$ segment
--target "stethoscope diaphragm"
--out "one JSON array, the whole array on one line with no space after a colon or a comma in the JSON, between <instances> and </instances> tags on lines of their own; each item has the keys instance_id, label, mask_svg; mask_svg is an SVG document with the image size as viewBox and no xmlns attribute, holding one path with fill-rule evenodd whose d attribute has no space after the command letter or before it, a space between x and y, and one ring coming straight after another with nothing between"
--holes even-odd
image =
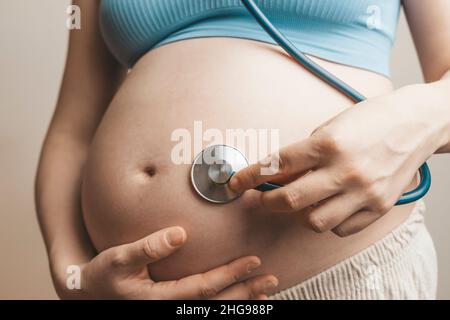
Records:
<instances>
[{"instance_id":1,"label":"stethoscope diaphragm","mask_svg":"<svg viewBox=\"0 0 450 320\"><path fill-rule=\"evenodd\" d=\"M242 152L235 148L227 145L213 145L205 149L196 156L191 167L191 182L196 192L203 198L208 201L221 204L230 202L238 198L241 194L235 192L229 188L228 181L234 173L250 165Z\"/></svg>"}]
</instances>

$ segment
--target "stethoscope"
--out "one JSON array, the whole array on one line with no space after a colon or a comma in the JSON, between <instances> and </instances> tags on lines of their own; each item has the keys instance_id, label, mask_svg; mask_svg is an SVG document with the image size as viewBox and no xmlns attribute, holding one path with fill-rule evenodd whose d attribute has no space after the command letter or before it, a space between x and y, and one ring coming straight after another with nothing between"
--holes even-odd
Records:
<instances>
[{"instance_id":1,"label":"stethoscope","mask_svg":"<svg viewBox=\"0 0 450 320\"><path fill-rule=\"evenodd\" d=\"M214 145L205 149L195 157L191 170L191 181L194 188L201 197L208 201L215 203L228 203L238 198L241 194L236 193L228 187L228 182L234 173L248 166L249 164L245 156L236 148L226 145ZM243 4L270 36L293 58L305 68L325 82L351 99L356 103L366 100L364 96L353 88L321 67L296 48L270 21L252 0L240 0ZM417 201L425 196L431 187L431 173L426 162L419 168L420 180L419 185L413 190L403 194L395 205L401 205ZM270 191L284 186L269 182L256 187L255 189L262 192Z\"/></svg>"}]
</instances>

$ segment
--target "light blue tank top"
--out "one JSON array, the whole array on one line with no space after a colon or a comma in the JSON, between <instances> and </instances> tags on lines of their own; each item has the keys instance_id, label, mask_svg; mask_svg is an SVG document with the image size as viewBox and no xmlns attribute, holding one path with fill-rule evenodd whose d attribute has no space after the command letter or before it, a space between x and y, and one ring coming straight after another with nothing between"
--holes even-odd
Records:
<instances>
[{"instance_id":1,"label":"light blue tank top","mask_svg":"<svg viewBox=\"0 0 450 320\"><path fill-rule=\"evenodd\" d=\"M335 62L365 69L389 76L390 53L395 36L400 7L400 0L257 0L256 2L276 27L296 45L302 52ZM116 58L125 66L131 67L148 51L171 42L194 38L213 37L229 37L249 39L275 44L243 6L239 0L102 0L100 16L101 30L106 43Z\"/></svg>"}]
</instances>

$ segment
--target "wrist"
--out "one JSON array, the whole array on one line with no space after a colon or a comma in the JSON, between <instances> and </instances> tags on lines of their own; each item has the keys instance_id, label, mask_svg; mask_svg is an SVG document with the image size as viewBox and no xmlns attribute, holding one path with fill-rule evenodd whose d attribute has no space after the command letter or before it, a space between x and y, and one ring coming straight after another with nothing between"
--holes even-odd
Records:
<instances>
[{"instance_id":1,"label":"wrist","mask_svg":"<svg viewBox=\"0 0 450 320\"><path fill-rule=\"evenodd\" d=\"M87 292L85 288L84 270L87 263L90 259L83 258L72 256L70 256L52 251L50 253L50 270L54 287L59 298L64 300L83 299L87 299ZM79 281L79 286L77 285L77 281Z\"/></svg>"},{"instance_id":2,"label":"wrist","mask_svg":"<svg viewBox=\"0 0 450 320\"><path fill-rule=\"evenodd\" d=\"M431 84L435 90L435 94L437 97L441 97L440 99L442 106L442 112L440 115L445 122L445 127L443 135L444 139L443 146L442 144L436 152L445 152L450 153L450 69L443 77L440 81Z\"/></svg>"},{"instance_id":3,"label":"wrist","mask_svg":"<svg viewBox=\"0 0 450 320\"><path fill-rule=\"evenodd\" d=\"M419 84L409 85L395 91L394 94L394 104L398 107L409 122L417 125L418 130L423 130L424 134L423 148L426 152L425 159L450 143L450 79L427 84Z\"/></svg>"},{"instance_id":4,"label":"wrist","mask_svg":"<svg viewBox=\"0 0 450 320\"><path fill-rule=\"evenodd\" d=\"M61 266L57 268L51 268L51 273L54 287L57 294L60 299L65 300L73 300L88 299L88 294L86 289L85 291L85 280L83 275L85 267L85 265L76 266L78 270L72 267L76 265L69 266L71 265Z\"/></svg>"},{"instance_id":5,"label":"wrist","mask_svg":"<svg viewBox=\"0 0 450 320\"><path fill-rule=\"evenodd\" d=\"M430 103L436 110L436 117L442 121L441 140L439 146L435 152L449 152L450 146L450 80L450 72L441 79L443 80L428 84L431 92L430 95L435 99Z\"/></svg>"}]
</instances>

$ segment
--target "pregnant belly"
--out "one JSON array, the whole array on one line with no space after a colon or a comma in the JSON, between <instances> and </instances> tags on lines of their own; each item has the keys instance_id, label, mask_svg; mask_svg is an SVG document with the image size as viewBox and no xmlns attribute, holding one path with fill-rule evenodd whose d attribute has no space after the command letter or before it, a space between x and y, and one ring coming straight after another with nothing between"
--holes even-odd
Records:
<instances>
[{"instance_id":1,"label":"pregnant belly","mask_svg":"<svg viewBox=\"0 0 450 320\"><path fill-rule=\"evenodd\" d=\"M279 277L281 289L291 286L357 252L379 239L402 222L412 210L410 206L396 208L361 233L342 239L331 233L317 234L300 224L300 215L283 215L266 212L258 203L258 192L250 191L234 202L224 205L216 205L203 201L191 187L189 177L190 165L173 158L174 150L181 142L173 139L179 132L190 133L183 143L185 159L192 160L195 152L208 144L207 135L200 135L198 125L202 126L202 133L211 132L225 136L230 129L251 129L257 132L278 132L280 147L307 137L318 125L350 106L351 102L297 65L277 47L248 40L212 38L189 40L167 45L152 51L142 58L130 73L109 107L93 141L86 166L82 190L82 207L87 230L97 250L134 241L165 227L179 225L185 228L188 234L188 244L175 254L151 267L152 277L156 280L176 279L191 274L205 271L244 255L258 255L264 264L260 272L269 272ZM382 94L392 89L389 80L373 73L322 61L318 62L368 96Z\"/></svg>"}]
</instances>

